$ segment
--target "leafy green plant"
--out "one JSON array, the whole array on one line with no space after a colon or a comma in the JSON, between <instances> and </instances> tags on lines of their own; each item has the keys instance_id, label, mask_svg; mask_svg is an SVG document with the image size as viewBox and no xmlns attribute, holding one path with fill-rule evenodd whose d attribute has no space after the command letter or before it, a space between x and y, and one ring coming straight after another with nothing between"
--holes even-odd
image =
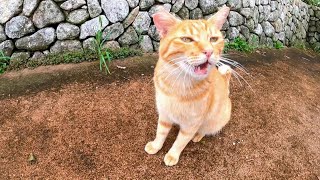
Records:
<instances>
[{"instance_id":1,"label":"leafy green plant","mask_svg":"<svg viewBox=\"0 0 320 180\"><path fill-rule=\"evenodd\" d=\"M236 50L242 52L252 52L255 48L243 39L239 37L236 38L232 41L225 44L225 52L226 52L230 50Z\"/></svg>"},{"instance_id":2,"label":"leafy green plant","mask_svg":"<svg viewBox=\"0 0 320 180\"><path fill-rule=\"evenodd\" d=\"M283 49L284 47L283 43L279 41L275 41L277 42L274 42L274 48L279 49Z\"/></svg>"},{"instance_id":3,"label":"leafy green plant","mask_svg":"<svg viewBox=\"0 0 320 180\"><path fill-rule=\"evenodd\" d=\"M4 54L1 50L0 52L0 74L4 73L5 69L6 70L10 60L10 57L4 55Z\"/></svg>"},{"instance_id":4,"label":"leafy green plant","mask_svg":"<svg viewBox=\"0 0 320 180\"><path fill-rule=\"evenodd\" d=\"M102 71L102 67L104 66L106 73L109 73L110 75L109 64L111 61L110 52L109 54L108 49L105 49L104 51L103 46L106 41L107 41L108 35L104 38L103 39L102 24L102 20L100 16L99 19L100 27L96 34L95 39L95 49L97 54L100 61L100 71ZM106 60L107 58L107 62Z\"/></svg>"},{"instance_id":5,"label":"leafy green plant","mask_svg":"<svg viewBox=\"0 0 320 180\"><path fill-rule=\"evenodd\" d=\"M320 6L320 0L302 0L308 4L310 4L316 6Z\"/></svg>"}]
</instances>

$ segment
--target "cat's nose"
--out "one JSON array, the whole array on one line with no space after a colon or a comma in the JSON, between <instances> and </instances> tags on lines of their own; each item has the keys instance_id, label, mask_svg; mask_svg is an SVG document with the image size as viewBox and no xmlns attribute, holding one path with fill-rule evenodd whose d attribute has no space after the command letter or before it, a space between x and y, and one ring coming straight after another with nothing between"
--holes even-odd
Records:
<instances>
[{"instance_id":1,"label":"cat's nose","mask_svg":"<svg viewBox=\"0 0 320 180\"><path fill-rule=\"evenodd\" d=\"M212 56L213 51L211 50L207 50L203 52L206 56L208 58L210 58L211 54Z\"/></svg>"}]
</instances>

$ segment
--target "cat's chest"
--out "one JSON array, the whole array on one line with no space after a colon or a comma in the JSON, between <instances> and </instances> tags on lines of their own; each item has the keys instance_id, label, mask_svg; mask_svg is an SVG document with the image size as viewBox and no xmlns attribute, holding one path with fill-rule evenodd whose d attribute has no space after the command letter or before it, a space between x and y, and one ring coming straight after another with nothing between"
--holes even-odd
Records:
<instances>
[{"instance_id":1,"label":"cat's chest","mask_svg":"<svg viewBox=\"0 0 320 180\"><path fill-rule=\"evenodd\" d=\"M179 100L176 98L168 96L162 93L157 92L159 93L156 94L157 104L158 110L162 113L164 113L173 120L185 119L188 118L195 119L203 117L205 112L207 108L207 98L202 98L197 100L191 101L183 101Z\"/></svg>"}]
</instances>

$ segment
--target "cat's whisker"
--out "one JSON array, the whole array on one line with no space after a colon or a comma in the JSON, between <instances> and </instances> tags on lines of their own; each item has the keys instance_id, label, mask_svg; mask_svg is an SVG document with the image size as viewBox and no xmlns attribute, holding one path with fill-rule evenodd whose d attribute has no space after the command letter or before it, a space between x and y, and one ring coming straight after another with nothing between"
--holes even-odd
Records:
<instances>
[{"instance_id":1,"label":"cat's whisker","mask_svg":"<svg viewBox=\"0 0 320 180\"><path fill-rule=\"evenodd\" d=\"M233 66L240 69L242 71L248 75L250 74L246 68L242 65L236 61L233 60L228 58L222 57L221 56L220 60L232 65Z\"/></svg>"},{"instance_id":2,"label":"cat's whisker","mask_svg":"<svg viewBox=\"0 0 320 180\"><path fill-rule=\"evenodd\" d=\"M232 71L236 74L247 84L251 91L255 93L255 92L251 86L245 79L246 78L242 78L244 77L240 75L237 71L233 70Z\"/></svg>"},{"instance_id":3,"label":"cat's whisker","mask_svg":"<svg viewBox=\"0 0 320 180\"><path fill-rule=\"evenodd\" d=\"M238 81L240 85L241 87L242 85L242 84L238 76L234 71L235 70L232 70L232 74Z\"/></svg>"}]
</instances>

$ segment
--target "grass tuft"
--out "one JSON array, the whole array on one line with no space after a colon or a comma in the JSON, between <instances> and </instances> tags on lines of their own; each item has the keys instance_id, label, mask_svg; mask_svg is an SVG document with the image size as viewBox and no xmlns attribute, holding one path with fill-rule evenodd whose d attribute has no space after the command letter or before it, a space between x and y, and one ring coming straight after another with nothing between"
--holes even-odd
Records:
<instances>
[{"instance_id":1,"label":"grass tuft","mask_svg":"<svg viewBox=\"0 0 320 180\"><path fill-rule=\"evenodd\" d=\"M284 47L283 43L279 41L275 41L277 42L274 42L274 48L279 49L283 49Z\"/></svg>"},{"instance_id":2,"label":"grass tuft","mask_svg":"<svg viewBox=\"0 0 320 180\"><path fill-rule=\"evenodd\" d=\"M239 37L235 38L233 41L226 43L225 42L225 46L224 51L227 52L230 50L236 50L242 52L252 52L255 48L255 47L251 45L243 39Z\"/></svg>"},{"instance_id":3,"label":"grass tuft","mask_svg":"<svg viewBox=\"0 0 320 180\"><path fill-rule=\"evenodd\" d=\"M4 54L1 50L0 53L0 74L4 73L8 66L10 61L10 57L4 55Z\"/></svg>"}]
</instances>

